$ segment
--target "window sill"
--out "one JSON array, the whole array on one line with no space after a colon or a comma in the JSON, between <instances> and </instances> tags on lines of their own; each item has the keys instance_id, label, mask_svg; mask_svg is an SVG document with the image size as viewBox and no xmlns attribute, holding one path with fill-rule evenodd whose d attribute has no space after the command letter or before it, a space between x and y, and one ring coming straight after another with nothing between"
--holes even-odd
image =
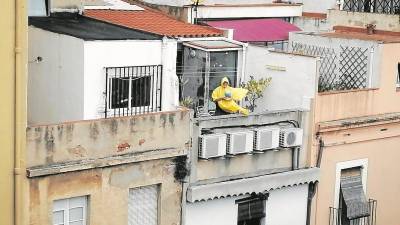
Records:
<instances>
[{"instance_id":1,"label":"window sill","mask_svg":"<svg viewBox=\"0 0 400 225\"><path fill-rule=\"evenodd\" d=\"M333 91L319 92L318 95L326 95L339 94L346 93L357 92L370 91L374 91L380 89L378 88L365 88L361 89L357 89L347 90Z\"/></svg>"}]
</instances>

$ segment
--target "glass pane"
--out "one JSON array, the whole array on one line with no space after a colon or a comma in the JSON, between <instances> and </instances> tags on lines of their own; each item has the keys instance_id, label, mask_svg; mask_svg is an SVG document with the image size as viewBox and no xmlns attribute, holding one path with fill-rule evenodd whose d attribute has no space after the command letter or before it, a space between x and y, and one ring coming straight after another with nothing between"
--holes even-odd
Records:
<instances>
[{"instance_id":1,"label":"glass pane","mask_svg":"<svg viewBox=\"0 0 400 225\"><path fill-rule=\"evenodd\" d=\"M178 74L180 81L181 100L190 97L193 101L192 108L199 106L204 106L204 95L205 97L204 88L205 81L206 63L206 52L199 50L186 47L185 46L183 54L183 66L181 69L182 73Z\"/></svg>"},{"instance_id":2,"label":"glass pane","mask_svg":"<svg viewBox=\"0 0 400 225\"><path fill-rule=\"evenodd\" d=\"M152 89L151 84L151 76L144 76L142 77L133 77L132 80L132 88L131 95L132 93L131 106L134 107L145 106L149 106L150 104L151 93Z\"/></svg>"},{"instance_id":3,"label":"glass pane","mask_svg":"<svg viewBox=\"0 0 400 225\"><path fill-rule=\"evenodd\" d=\"M56 211L54 212L53 213L53 223L54 225L63 224L64 220L64 211Z\"/></svg>"},{"instance_id":4,"label":"glass pane","mask_svg":"<svg viewBox=\"0 0 400 225\"><path fill-rule=\"evenodd\" d=\"M83 220L80 221L70 222L69 225L83 225Z\"/></svg>"},{"instance_id":5,"label":"glass pane","mask_svg":"<svg viewBox=\"0 0 400 225\"><path fill-rule=\"evenodd\" d=\"M210 52L210 65L209 96L211 96L213 90L219 86L222 78L227 77L230 82L230 86L235 87L237 86L236 82L237 78L237 51L228 51L224 52ZM209 110L215 110L215 104L211 104L209 107Z\"/></svg>"},{"instance_id":6,"label":"glass pane","mask_svg":"<svg viewBox=\"0 0 400 225\"><path fill-rule=\"evenodd\" d=\"M128 77L126 78L112 78L111 81L111 108L127 108L129 99L128 100L129 92L129 79Z\"/></svg>"},{"instance_id":7,"label":"glass pane","mask_svg":"<svg viewBox=\"0 0 400 225\"><path fill-rule=\"evenodd\" d=\"M69 221L74 221L83 219L83 210L85 210L81 207L77 208L74 208L69 210Z\"/></svg>"}]
</instances>

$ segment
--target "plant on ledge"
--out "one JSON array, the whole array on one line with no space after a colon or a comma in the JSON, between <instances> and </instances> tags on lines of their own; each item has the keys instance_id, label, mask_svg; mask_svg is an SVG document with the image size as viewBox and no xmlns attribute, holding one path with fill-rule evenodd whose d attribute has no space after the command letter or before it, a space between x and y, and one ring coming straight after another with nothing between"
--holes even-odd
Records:
<instances>
[{"instance_id":1,"label":"plant on ledge","mask_svg":"<svg viewBox=\"0 0 400 225\"><path fill-rule=\"evenodd\" d=\"M271 77L267 78L262 78L258 80L254 79L254 77L250 75L250 80L241 84L241 87L247 89L248 91L247 96L246 94L245 100L248 104L246 106L249 110L249 111L253 112L256 107L256 100L262 98L264 90L271 84L272 79Z\"/></svg>"}]
</instances>

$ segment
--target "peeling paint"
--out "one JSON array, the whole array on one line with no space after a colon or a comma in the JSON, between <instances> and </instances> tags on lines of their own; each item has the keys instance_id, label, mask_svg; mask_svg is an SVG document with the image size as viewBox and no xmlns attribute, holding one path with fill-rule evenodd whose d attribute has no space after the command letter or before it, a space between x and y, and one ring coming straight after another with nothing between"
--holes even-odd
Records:
<instances>
[{"instance_id":1,"label":"peeling paint","mask_svg":"<svg viewBox=\"0 0 400 225\"><path fill-rule=\"evenodd\" d=\"M99 128L97 123L92 122L90 125L90 137L95 140L96 140L99 134Z\"/></svg>"},{"instance_id":2,"label":"peeling paint","mask_svg":"<svg viewBox=\"0 0 400 225\"><path fill-rule=\"evenodd\" d=\"M139 147L140 146L145 143L145 139L140 139L138 145L139 143Z\"/></svg>"},{"instance_id":3,"label":"peeling paint","mask_svg":"<svg viewBox=\"0 0 400 225\"><path fill-rule=\"evenodd\" d=\"M76 147L68 149L68 151L71 155L81 157L85 157L87 154L87 150L83 147L81 145L77 145Z\"/></svg>"},{"instance_id":4,"label":"peeling paint","mask_svg":"<svg viewBox=\"0 0 400 225\"><path fill-rule=\"evenodd\" d=\"M121 152L126 150L130 148L132 146L127 142L126 142L119 144L117 147L117 152Z\"/></svg>"}]
</instances>

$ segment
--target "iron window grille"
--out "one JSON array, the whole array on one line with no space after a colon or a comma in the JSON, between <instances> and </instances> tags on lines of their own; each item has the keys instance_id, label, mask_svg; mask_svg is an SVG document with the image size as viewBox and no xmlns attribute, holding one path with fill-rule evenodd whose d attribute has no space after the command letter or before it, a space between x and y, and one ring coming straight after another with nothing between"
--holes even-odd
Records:
<instances>
[{"instance_id":1,"label":"iron window grille","mask_svg":"<svg viewBox=\"0 0 400 225\"><path fill-rule=\"evenodd\" d=\"M345 215L347 210L342 208L338 208L330 207L329 210L329 225L376 225L376 216L377 204L377 200L371 199L369 199L368 204L368 208L369 214L368 216L352 219L351 220L343 219L346 215Z\"/></svg>"},{"instance_id":2,"label":"iron window grille","mask_svg":"<svg viewBox=\"0 0 400 225\"><path fill-rule=\"evenodd\" d=\"M400 15L400 0L343 0L342 10L346 11L359 12L377 13L388 14L395 14Z\"/></svg>"},{"instance_id":3,"label":"iron window grille","mask_svg":"<svg viewBox=\"0 0 400 225\"><path fill-rule=\"evenodd\" d=\"M398 63L397 68L397 76L396 87L398 87L399 89L400 85L400 63Z\"/></svg>"},{"instance_id":4,"label":"iron window grille","mask_svg":"<svg viewBox=\"0 0 400 225\"><path fill-rule=\"evenodd\" d=\"M121 116L127 116L147 113L161 111L162 65L151 65L147 66L114 67L106 67L106 91L107 95L105 101L105 118Z\"/></svg>"}]
</instances>

